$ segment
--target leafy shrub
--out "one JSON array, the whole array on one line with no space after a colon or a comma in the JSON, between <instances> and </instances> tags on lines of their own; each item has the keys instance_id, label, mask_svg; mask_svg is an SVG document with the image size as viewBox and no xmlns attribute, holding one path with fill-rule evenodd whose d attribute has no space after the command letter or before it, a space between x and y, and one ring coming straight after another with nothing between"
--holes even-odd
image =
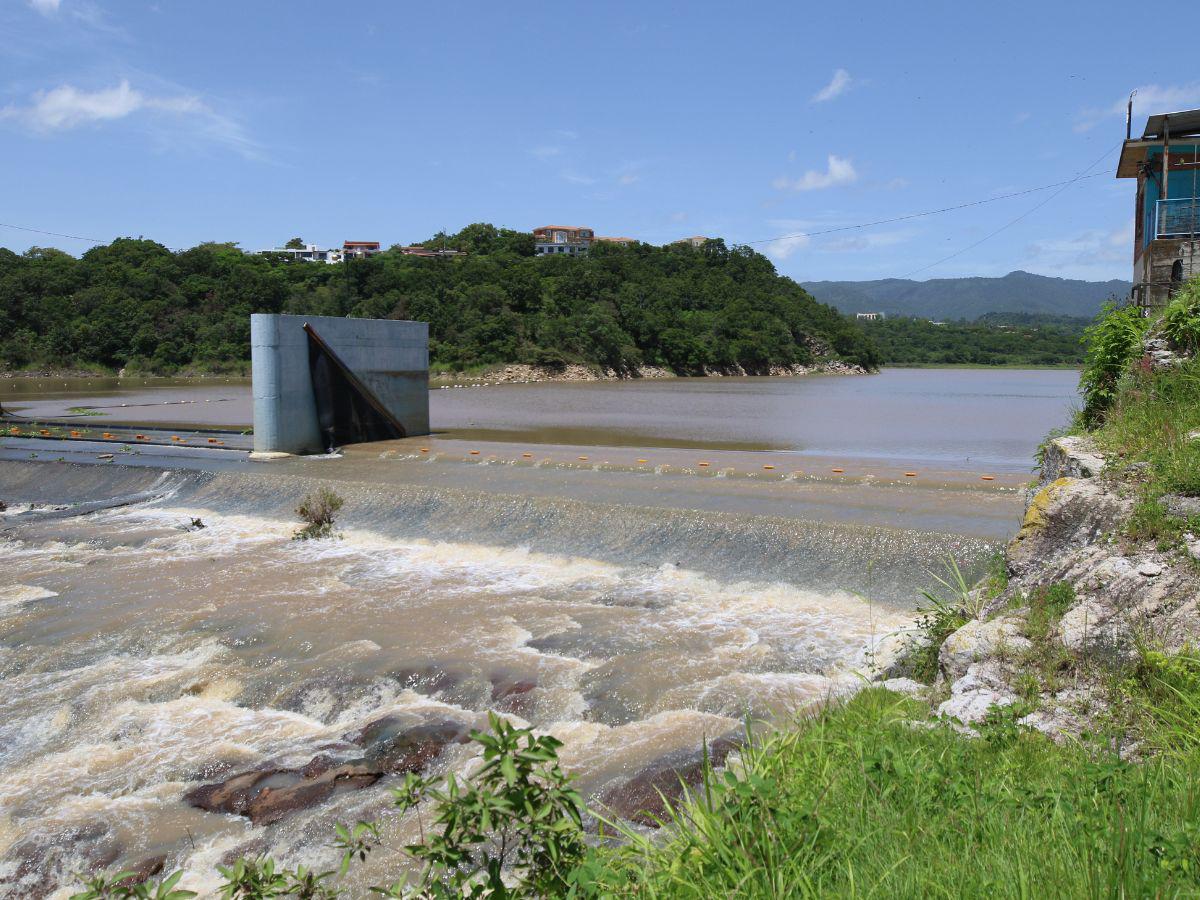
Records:
<instances>
[{"instance_id":1,"label":"leafy shrub","mask_svg":"<svg viewBox=\"0 0 1200 900\"><path fill-rule=\"evenodd\" d=\"M1161 325L1164 336L1178 349L1190 353L1195 353L1200 347L1200 277L1188 282L1183 288L1176 292L1162 314Z\"/></svg>"},{"instance_id":2,"label":"leafy shrub","mask_svg":"<svg viewBox=\"0 0 1200 900\"><path fill-rule=\"evenodd\" d=\"M324 538L332 534L335 514L344 506L344 499L330 489L322 487L317 492L306 495L294 512L307 524L292 537L296 540L304 540Z\"/></svg>"},{"instance_id":3,"label":"leafy shrub","mask_svg":"<svg viewBox=\"0 0 1200 900\"><path fill-rule=\"evenodd\" d=\"M937 676L939 652L942 644L948 636L979 614L980 608L954 559L947 559L947 577L933 576L945 595L929 590L922 591L923 603L917 605L917 628L919 635L903 658L902 668L913 679L931 684Z\"/></svg>"},{"instance_id":4,"label":"leafy shrub","mask_svg":"<svg viewBox=\"0 0 1200 900\"><path fill-rule=\"evenodd\" d=\"M1084 398L1083 421L1090 426L1100 422L1118 394L1118 384L1140 353L1142 340L1149 326L1149 320L1143 317L1139 308L1133 305L1117 306L1113 301L1105 305L1096 321L1085 333L1086 354L1080 385Z\"/></svg>"}]
</instances>

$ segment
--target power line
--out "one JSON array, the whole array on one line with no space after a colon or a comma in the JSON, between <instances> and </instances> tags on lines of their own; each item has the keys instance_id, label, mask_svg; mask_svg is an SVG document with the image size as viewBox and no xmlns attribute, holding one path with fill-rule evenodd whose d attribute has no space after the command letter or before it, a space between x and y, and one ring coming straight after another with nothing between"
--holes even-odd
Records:
<instances>
[{"instance_id":1,"label":"power line","mask_svg":"<svg viewBox=\"0 0 1200 900\"><path fill-rule=\"evenodd\" d=\"M792 238L811 237L916 219L978 206L1052 189L1056 187L1065 187L1084 179L1098 177L1107 173L1096 173L1089 175L1083 175L1067 180L947 207L862 223L840 226L816 231L791 233L771 238L740 242L746 245L764 244Z\"/></svg>"},{"instance_id":2,"label":"power line","mask_svg":"<svg viewBox=\"0 0 1200 900\"><path fill-rule=\"evenodd\" d=\"M1049 203L1071 186L1079 181L1089 177L1094 177L1104 173L1086 174L1118 148L1114 147L1106 151L1092 163L1073 178L1061 184L1058 190L1029 209L977 241L934 262L899 276L903 279L935 267L973 249L1016 224Z\"/></svg>"},{"instance_id":3,"label":"power line","mask_svg":"<svg viewBox=\"0 0 1200 900\"><path fill-rule=\"evenodd\" d=\"M95 244L107 244L109 241L80 236L49 231L18 225L6 223L0 223L1 227L49 236L89 242Z\"/></svg>"}]
</instances>

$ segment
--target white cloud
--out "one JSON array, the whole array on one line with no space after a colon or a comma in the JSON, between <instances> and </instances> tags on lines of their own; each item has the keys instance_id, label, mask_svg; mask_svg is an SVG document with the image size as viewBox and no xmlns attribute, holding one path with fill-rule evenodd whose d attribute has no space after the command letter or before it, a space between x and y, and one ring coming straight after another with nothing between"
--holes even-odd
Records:
<instances>
[{"instance_id":1,"label":"white cloud","mask_svg":"<svg viewBox=\"0 0 1200 900\"><path fill-rule=\"evenodd\" d=\"M846 92L852 84L852 79L848 71L839 67L834 73L829 83L819 91L811 98L811 102L816 103L826 102L835 98Z\"/></svg>"},{"instance_id":2,"label":"white cloud","mask_svg":"<svg viewBox=\"0 0 1200 900\"><path fill-rule=\"evenodd\" d=\"M45 16L52 16L58 13L61 4L61 0L28 0L28 5L37 12Z\"/></svg>"},{"instance_id":3,"label":"white cloud","mask_svg":"<svg viewBox=\"0 0 1200 900\"><path fill-rule=\"evenodd\" d=\"M569 170L561 173L561 177L566 181L573 184L582 185L595 185L596 179L592 177L580 174L574 171Z\"/></svg>"},{"instance_id":4,"label":"white cloud","mask_svg":"<svg viewBox=\"0 0 1200 900\"><path fill-rule=\"evenodd\" d=\"M810 169L797 179L782 177L775 179L773 186L778 189L785 190L806 191L817 190L854 183L858 176L851 160L829 154L827 162L827 168L824 172Z\"/></svg>"},{"instance_id":5,"label":"white cloud","mask_svg":"<svg viewBox=\"0 0 1200 900\"><path fill-rule=\"evenodd\" d=\"M778 260L786 259L798 251L807 248L812 240L805 235L798 234L796 235L782 236L765 245L764 250L767 255Z\"/></svg>"},{"instance_id":6,"label":"white cloud","mask_svg":"<svg viewBox=\"0 0 1200 900\"><path fill-rule=\"evenodd\" d=\"M544 145L533 148L530 152L534 157L545 160L562 154L562 148L558 146L548 145Z\"/></svg>"},{"instance_id":7,"label":"white cloud","mask_svg":"<svg viewBox=\"0 0 1200 900\"><path fill-rule=\"evenodd\" d=\"M1026 247L1027 258L1020 263L1019 267L1026 270L1051 274L1061 277L1106 280L1112 278L1129 278L1129 260L1134 237L1132 222L1113 230L1091 230L1066 238L1054 238L1032 243Z\"/></svg>"},{"instance_id":8,"label":"white cloud","mask_svg":"<svg viewBox=\"0 0 1200 900\"><path fill-rule=\"evenodd\" d=\"M1134 99L1135 133L1137 132L1136 118L1200 106L1200 81L1188 84L1176 85L1146 85L1138 87ZM1105 120L1114 117L1121 117L1125 115L1128 98L1128 94L1105 107L1096 107L1083 110L1076 116L1075 132L1083 132L1095 127Z\"/></svg>"},{"instance_id":9,"label":"white cloud","mask_svg":"<svg viewBox=\"0 0 1200 900\"><path fill-rule=\"evenodd\" d=\"M123 79L115 87L89 91L67 84L33 94L28 105L0 107L0 120L8 119L18 122L34 133L48 135L84 126L115 121L141 114L187 126L189 136L228 146L248 158L262 159L261 148L247 136L239 124L232 119L217 112L196 95L153 96L142 92Z\"/></svg>"},{"instance_id":10,"label":"white cloud","mask_svg":"<svg viewBox=\"0 0 1200 900\"><path fill-rule=\"evenodd\" d=\"M640 175L633 173L626 173L618 176L618 183L624 186L631 185L640 180Z\"/></svg>"}]
</instances>

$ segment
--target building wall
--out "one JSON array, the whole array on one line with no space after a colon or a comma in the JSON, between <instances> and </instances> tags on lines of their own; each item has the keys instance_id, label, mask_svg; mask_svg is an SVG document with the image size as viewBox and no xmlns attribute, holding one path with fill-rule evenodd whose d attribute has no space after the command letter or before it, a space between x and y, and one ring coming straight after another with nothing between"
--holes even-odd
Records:
<instances>
[{"instance_id":1,"label":"building wall","mask_svg":"<svg viewBox=\"0 0 1200 900\"><path fill-rule=\"evenodd\" d=\"M1155 307L1165 305L1180 282L1200 275L1200 240L1160 239L1152 242L1134 263L1134 287L1135 297L1141 305Z\"/></svg>"},{"instance_id":2,"label":"building wall","mask_svg":"<svg viewBox=\"0 0 1200 900\"><path fill-rule=\"evenodd\" d=\"M256 314L251 316L252 365L254 412L254 451L274 451L306 453L323 451L309 366L309 339L303 327L307 322L404 427L409 436L429 433L428 350L428 324L420 322L311 316Z\"/></svg>"}]
</instances>

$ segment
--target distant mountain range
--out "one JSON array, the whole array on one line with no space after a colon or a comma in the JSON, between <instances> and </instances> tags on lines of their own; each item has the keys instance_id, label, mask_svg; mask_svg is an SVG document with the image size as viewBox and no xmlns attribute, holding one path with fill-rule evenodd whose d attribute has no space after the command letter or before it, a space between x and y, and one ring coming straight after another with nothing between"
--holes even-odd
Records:
<instances>
[{"instance_id":1,"label":"distant mountain range","mask_svg":"<svg viewBox=\"0 0 1200 900\"><path fill-rule=\"evenodd\" d=\"M1042 276L1015 270L1004 277L978 277L919 281L896 279L865 281L830 281L802 282L802 286L819 301L834 306L844 313L882 312L890 316L907 316L944 320L964 319L974 320L988 313L1025 313L1092 318L1110 296L1126 297L1131 289L1131 282L1119 280L1096 282Z\"/></svg>"}]
</instances>

